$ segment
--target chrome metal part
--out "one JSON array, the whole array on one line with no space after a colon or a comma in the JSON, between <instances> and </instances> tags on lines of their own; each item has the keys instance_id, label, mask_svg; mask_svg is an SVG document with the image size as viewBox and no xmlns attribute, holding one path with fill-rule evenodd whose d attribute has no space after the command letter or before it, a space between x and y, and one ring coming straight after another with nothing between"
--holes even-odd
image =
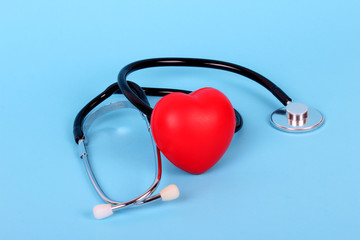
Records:
<instances>
[{"instance_id":1,"label":"chrome metal part","mask_svg":"<svg viewBox=\"0 0 360 240\"><path fill-rule=\"evenodd\" d=\"M289 125L294 126L302 126L306 124L308 116L308 107L305 105L301 103L291 103L286 106L286 108L287 116Z\"/></svg>"},{"instance_id":2,"label":"chrome metal part","mask_svg":"<svg viewBox=\"0 0 360 240\"><path fill-rule=\"evenodd\" d=\"M78 150L80 158L83 159L83 156L86 155L87 157L87 152L85 144L85 139L80 139L78 143Z\"/></svg>"},{"instance_id":3,"label":"chrome metal part","mask_svg":"<svg viewBox=\"0 0 360 240\"><path fill-rule=\"evenodd\" d=\"M130 102L126 101L120 101L116 102L110 103L92 112L88 117L84 119L83 126L83 131L86 139L81 139L78 144L80 157L83 161L88 175L93 186L100 197L105 201L112 204L112 210L118 210L118 209L132 205L133 206L144 204L160 198L160 195L151 196L156 189L160 181L162 172L161 157L160 151L156 146L152 136L150 127L146 117L144 114L140 113L147 125L148 132L149 132L153 147L154 151L155 163L155 180L151 185L144 193L137 197L129 201L125 202L121 202L110 199L104 192L96 179L95 175L91 167L88 154L86 149L87 139L86 135L93 122L100 117L109 112L125 108L131 108L136 109Z\"/></svg>"},{"instance_id":4,"label":"chrome metal part","mask_svg":"<svg viewBox=\"0 0 360 240\"><path fill-rule=\"evenodd\" d=\"M287 132L296 132L294 133L307 132L312 131L320 127L324 122L324 118L322 114L318 110L301 103L292 102L288 102L287 106L274 111L271 115L270 121L275 128Z\"/></svg>"},{"instance_id":5,"label":"chrome metal part","mask_svg":"<svg viewBox=\"0 0 360 240\"><path fill-rule=\"evenodd\" d=\"M136 204L136 205L140 205L142 204L151 202L156 200L161 199L161 198L160 194L156 194L158 195L155 195L145 199L145 200Z\"/></svg>"}]
</instances>

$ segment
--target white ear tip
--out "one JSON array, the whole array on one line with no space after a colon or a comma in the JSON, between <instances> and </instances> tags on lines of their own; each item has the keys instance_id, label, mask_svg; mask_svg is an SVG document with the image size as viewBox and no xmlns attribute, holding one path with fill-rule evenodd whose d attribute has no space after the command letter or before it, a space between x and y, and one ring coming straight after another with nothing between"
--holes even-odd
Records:
<instances>
[{"instance_id":1,"label":"white ear tip","mask_svg":"<svg viewBox=\"0 0 360 240\"><path fill-rule=\"evenodd\" d=\"M93 209L93 213L95 218L98 219L102 219L107 217L113 214L113 211L111 207L111 204L98 204L100 205L96 205Z\"/></svg>"},{"instance_id":2,"label":"white ear tip","mask_svg":"<svg viewBox=\"0 0 360 240\"><path fill-rule=\"evenodd\" d=\"M168 201L173 200L179 197L180 193L178 187L174 184L170 184L172 185L169 185L160 191L160 195L163 201Z\"/></svg>"}]
</instances>

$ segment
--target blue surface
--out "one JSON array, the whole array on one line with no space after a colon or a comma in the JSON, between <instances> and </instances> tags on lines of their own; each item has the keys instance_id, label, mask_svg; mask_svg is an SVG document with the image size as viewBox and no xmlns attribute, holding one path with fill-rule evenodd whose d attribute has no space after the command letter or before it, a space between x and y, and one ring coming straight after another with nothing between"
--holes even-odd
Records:
<instances>
[{"instance_id":1,"label":"blue surface","mask_svg":"<svg viewBox=\"0 0 360 240\"><path fill-rule=\"evenodd\" d=\"M2 1L0 8L0 239L211 239L360 239L360 161L359 152L360 26L360 6L359 1L169 1L104 1L97 3L86 1ZM174 202L161 203L125 210L105 220L94 220L91 207L101 202L91 187L80 159L72 135L72 125L76 114L88 101L116 80L119 69L133 60L162 56L199 57L230 61L253 69L268 77L281 87L295 100L312 105L325 114L326 124L318 131L308 134L292 135L277 131L270 126L268 119L272 111L281 105L274 97L255 83L233 74L214 70L186 68L176 68L147 70L131 75L130 79L144 86L161 86L194 90L206 86L214 87L224 92L244 117L244 127L234 138L228 151L214 168L202 175L196 176L181 171L165 160L162 186L172 183L178 184L182 196ZM102 118L91 131L92 139L90 150L99 179L114 198L125 200L144 190L152 180L153 160L149 141L141 118L134 112L124 111ZM120 95L112 100L124 99Z\"/></svg>"}]
</instances>

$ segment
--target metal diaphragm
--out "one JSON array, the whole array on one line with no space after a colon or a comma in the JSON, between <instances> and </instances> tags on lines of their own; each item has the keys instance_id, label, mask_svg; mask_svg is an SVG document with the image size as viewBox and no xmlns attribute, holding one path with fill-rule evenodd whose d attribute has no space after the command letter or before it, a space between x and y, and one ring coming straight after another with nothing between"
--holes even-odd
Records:
<instances>
[{"instance_id":1,"label":"metal diaphragm","mask_svg":"<svg viewBox=\"0 0 360 240\"><path fill-rule=\"evenodd\" d=\"M318 110L301 103L294 102L290 102L286 107L283 107L273 112L271 115L270 121L275 128L287 132L307 132L312 131L320 127L324 122L324 118L322 114Z\"/></svg>"}]
</instances>

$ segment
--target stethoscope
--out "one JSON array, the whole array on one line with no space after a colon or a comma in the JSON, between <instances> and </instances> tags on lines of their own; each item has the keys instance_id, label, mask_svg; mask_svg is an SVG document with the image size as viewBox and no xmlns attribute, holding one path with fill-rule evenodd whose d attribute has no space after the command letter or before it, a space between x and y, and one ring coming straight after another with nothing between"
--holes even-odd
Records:
<instances>
[{"instance_id":1,"label":"stethoscope","mask_svg":"<svg viewBox=\"0 0 360 240\"><path fill-rule=\"evenodd\" d=\"M153 125L152 117L153 117L154 110L157 115L160 110L156 109L159 103L155 106L155 110L150 105L147 96L163 96L161 105L166 105L166 98L170 99L176 97L180 98L185 94L192 95L199 94L205 95L207 91L222 98L222 95L215 90L209 89L199 90L195 92L183 90L164 88L139 87L136 83L126 80L128 75L138 70L154 67L176 66L197 67L201 67L219 69L233 72L251 79L263 86L273 94L284 106L271 114L270 121L275 128L283 131L296 133L313 131L321 126L324 122L324 117L318 110L301 103L292 102L291 98L272 82L263 76L247 68L231 63L220 61L203 59L185 58L156 58L138 61L127 65L120 72L118 76L118 82L111 85L87 104L78 114L75 119L73 131L75 140L79 147L79 156L83 161L88 175L94 188L100 197L107 203L105 204L96 205L93 210L95 218L101 219L112 215L114 211L130 206L138 206L159 199L166 201L176 199L179 195L179 191L176 185L172 184L159 191L159 194L153 195L160 181L162 169L161 160L161 152L168 151L167 147L160 140L155 143L152 133L154 126L158 126L163 127L164 122L159 121ZM87 132L95 120L109 112L127 108L138 109L144 119L153 145L156 167L155 176L155 180L145 192L137 197L126 202L121 202L110 199L100 187L92 170L87 151ZM224 106L229 107L228 111L217 115L221 117L226 114L233 119L230 131L233 133L241 129L243 122L240 113L234 109L224 100ZM129 101L123 101L113 102L101 107L95 108L101 103L114 94L123 94ZM204 121L212 121L212 116L208 116ZM171 154L165 154L168 159ZM170 127L175 123L170 122ZM188 170L180 166L184 171ZM200 116L196 116L197 121ZM177 118L174 122L179 122ZM171 161L176 165L178 163ZM195 172L187 171L192 173L199 173Z\"/></svg>"}]
</instances>

